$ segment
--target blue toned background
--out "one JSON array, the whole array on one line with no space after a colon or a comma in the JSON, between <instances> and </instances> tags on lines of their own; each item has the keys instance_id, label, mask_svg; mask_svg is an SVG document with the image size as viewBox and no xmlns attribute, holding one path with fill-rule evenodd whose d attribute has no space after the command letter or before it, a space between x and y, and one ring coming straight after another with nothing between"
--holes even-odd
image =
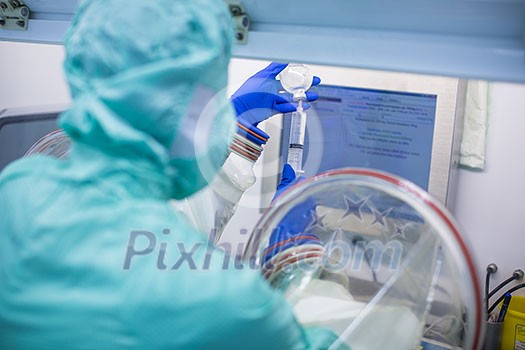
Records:
<instances>
[{"instance_id":1,"label":"blue toned background","mask_svg":"<svg viewBox=\"0 0 525 350\"><path fill-rule=\"evenodd\" d=\"M437 99L436 95L322 85L316 88L320 96L319 100L313 104L313 108L308 111L307 130L304 155L305 176L312 176L324 171L345 167L366 167L386 171L410 180L422 188L428 190L434 128ZM281 145L281 153L286 160L288 147L290 120L290 115L285 115ZM317 117L322 129L322 141L311 129L316 126L312 119ZM309 157L309 152L323 151L320 164L309 160L316 157Z\"/></svg>"}]
</instances>

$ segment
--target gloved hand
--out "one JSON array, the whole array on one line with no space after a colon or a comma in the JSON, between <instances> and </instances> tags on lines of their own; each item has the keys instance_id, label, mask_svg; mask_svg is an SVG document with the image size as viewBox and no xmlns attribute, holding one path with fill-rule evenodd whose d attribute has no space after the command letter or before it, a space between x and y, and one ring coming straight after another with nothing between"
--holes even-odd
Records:
<instances>
[{"instance_id":1,"label":"gloved hand","mask_svg":"<svg viewBox=\"0 0 525 350\"><path fill-rule=\"evenodd\" d=\"M253 142L259 142L260 138L268 140L269 136L257 127L259 123L278 113L287 113L295 111L298 104L294 102L290 93L278 93L283 90L280 81L275 79L281 71L286 68L288 64L274 62L248 79L231 97L231 101L236 112L239 122L244 126L239 128L246 133L249 140ZM308 91L306 94L307 100L311 102L318 99L318 93ZM318 76L313 78L312 86L319 85L321 80ZM303 105L304 110L311 106L305 101Z\"/></svg>"},{"instance_id":2,"label":"gloved hand","mask_svg":"<svg viewBox=\"0 0 525 350\"><path fill-rule=\"evenodd\" d=\"M304 177L300 177L296 179L296 175L294 170L291 166L290 164L285 164L283 168L281 179L281 180L278 186L275 194L272 200L272 203L285 191L291 186L298 182L299 182L305 179Z\"/></svg>"},{"instance_id":3,"label":"gloved hand","mask_svg":"<svg viewBox=\"0 0 525 350\"><path fill-rule=\"evenodd\" d=\"M272 233L269 243L265 250L263 257L263 264L265 264L276 255L286 250L298 247L306 244L321 245L318 237L314 234L308 231L308 229L316 218L315 213L315 204L313 200L307 199L306 201L298 205L289 211ZM288 164L284 164L282 176L272 203L286 190L297 183L304 180L304 177L296 178L294 169ZM267 269L271 267L266 266Z\"/></svg>"}]
</instances>

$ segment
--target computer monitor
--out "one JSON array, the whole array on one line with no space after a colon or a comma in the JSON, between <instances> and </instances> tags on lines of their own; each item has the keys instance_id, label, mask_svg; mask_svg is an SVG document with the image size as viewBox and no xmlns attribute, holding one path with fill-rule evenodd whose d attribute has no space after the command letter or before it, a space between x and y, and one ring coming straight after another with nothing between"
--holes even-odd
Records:
<instances>
[{"instance_id":1,"label":"computer monitor","mask_svg":"<svg viewBox=\"0 0 525 350\"><path fill-rule=\"evenodd\" d=\"M310 177L325 171L346 167L362 167L382 170L407 179L427 191L452 210L454 200L455 176L459 154L458 150L464 110L465 82L456 78L435 77L410 74L315 66L311 70L323 78L323 84L315 88L320 97L308 111L307 128L304 153L304 176ZM287 159L290 122L290 115L285 115L280 121L275 120L267 128L281 131L272 135L272 143L263 154L263 176L261 193L271 195L277 184L279 170ZM262 203L268 203L269 198L263 198Z\"/></svg>"},{"instance_id":2,"label":"computer monitor","mask_svg":"<svg viewBox=\"0 0 525 350\"><path fill-rule=\"evenodd\" d=\"M22 158L35 142L36 142L42 137L58 128L56 122L59 115L66 107L64 106L51 106L47 107L21 108L11 109L7 109L0 111L0 172L10 163L17 159Z\"/></svg>"},{"instance_id":3,"label":"computer monitor","mask_svg":"<svg viewBox=\"0 0 525 350\"><path fill-rule=\"evenodd\" d=\"M307 130L304 148L305 160L305 176L310 177L322 172L343 167L363 167L383 170L410 180L422 188L428 191L435 119L438 95L323 85L316 88L320 98L308 113ZM291 114L285 114L281 142L281 154L285 160L287 156ZM320 127L325 133L317 132Z\"/></svg>"}]
</instances>

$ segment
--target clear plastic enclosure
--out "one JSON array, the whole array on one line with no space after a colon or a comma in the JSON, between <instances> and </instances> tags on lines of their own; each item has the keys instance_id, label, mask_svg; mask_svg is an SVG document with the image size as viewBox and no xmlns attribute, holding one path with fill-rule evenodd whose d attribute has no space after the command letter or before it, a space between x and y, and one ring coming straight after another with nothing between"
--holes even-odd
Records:
<instances>
[{"instance_id":1,"label":"clear plastic enclosure","mask_svg":"<svg viewBox=\"0 0 525 350\"><path fill-rule=\"evenodd\" d=\"M449 345L453 348L479 349L483 322L482 294L473 259L452 218L443 207L417 186L392 175L366 169L349 169L328 172L297 184L282 195L266 212L256 226L243 257L259 265L263 275L274 288L281 290L292 305L299 321L306 327L330 327L339 337L338 343L344 342L353 349L418 349L423 339Z\"/></svg>"},{"instance_id":2,"label":"clear plastic enclosure","mask_svg":"<svg viewBox=\"0 0 525 350\"><path fill-rule=\"evenodd\" d=\"M52 132L46 135L41 138L36 142L31 147L24 156L25 157L36 154L41 154L51 156L60 159L64 159L68 157L70 152L71 141L67 135L63 130L59 129Z\"/></svg>"}]
</instances>

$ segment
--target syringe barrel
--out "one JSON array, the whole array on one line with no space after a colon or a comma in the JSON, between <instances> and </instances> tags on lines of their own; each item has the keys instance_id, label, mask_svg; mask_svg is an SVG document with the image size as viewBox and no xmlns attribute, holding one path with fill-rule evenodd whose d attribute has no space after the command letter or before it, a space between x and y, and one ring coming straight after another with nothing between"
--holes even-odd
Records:
<instances>
[{"instance_id":1,"label":"syringe barrel","mask_svg":"<svg viewBox=\"0 0 525 350\"><path fill-rule=\"evenodd\" d=\"M304 140L305 139L306 121L306 113L303 111L297 111L292 113L291 118L290 136L289 143L288 158L287 163L290 164L298 176L303 172L302 168Z\"/></svg>"},{"instance_id":2,"label":"syringe barrel","mask_svg":"<svg viewBox=\"0 0 525 350\"><path fill-rule=\"evenodd\" d=\"M306 113L304 112L294 111L291 116L290 139L290 144L304 145L305 132L306 126Z\"/></svg>"},{"instance_id":3,"label":"syringe barrel","mask_svg":"<svg viewBox=\"0 0 525 350\"><path fill-rule=\"evenodd\" d=\"M301 176L299 175L303 173L302 167L303 149L301 148L296 148L290 147L288 150L288 157L287 162L294 170L296 174L296 176Z\"/></svg>"}]
</instances>

